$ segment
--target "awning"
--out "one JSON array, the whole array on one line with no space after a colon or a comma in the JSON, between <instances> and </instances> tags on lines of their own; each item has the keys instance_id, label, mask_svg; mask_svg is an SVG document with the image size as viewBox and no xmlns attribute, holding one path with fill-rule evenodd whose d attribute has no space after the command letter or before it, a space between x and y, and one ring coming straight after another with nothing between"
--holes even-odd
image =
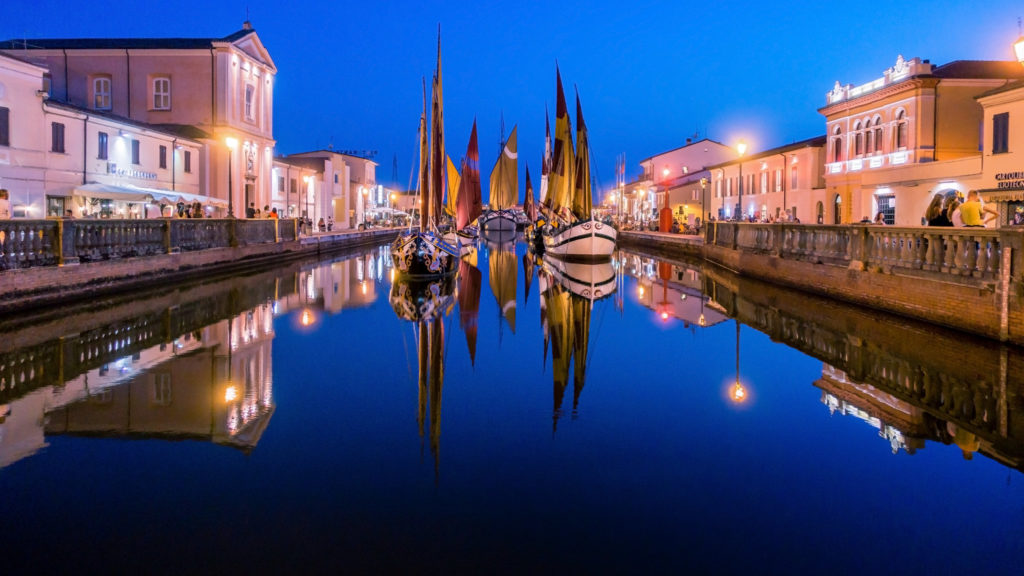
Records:
<instances>
[{"instance_id":1,"label":"awning","mask_svg":"<svg viewBox=\"0 0 1024 576\"><path fill-rule=\"evenodd\" d=\"M196 194L160 189L132 186L91 183L75 187L72 191L73 196L137 203L148 202L155 202L163 204L176 204L180 202L191 204L197 202L204 205L227 206L227 201Z\"/></svg>"}]
</instances>

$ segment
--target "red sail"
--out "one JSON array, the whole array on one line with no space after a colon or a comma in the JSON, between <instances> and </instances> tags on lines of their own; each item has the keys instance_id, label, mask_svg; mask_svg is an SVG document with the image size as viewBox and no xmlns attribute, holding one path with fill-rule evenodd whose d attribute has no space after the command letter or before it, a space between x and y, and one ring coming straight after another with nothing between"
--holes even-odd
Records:
<instances>
[{"instance_id":1,"label":"red sail","mask_svg":"<svg viewBox=\"0 0 1024 576\"><path fill-rule=\"evenodd\" d=\"M456 213L456 221L457 229L462 230L473 221L479 217L482 211L482 204L476 122L475 119L462 169L462 177L457 198Z\"/></svg>"},{"instance_id":2,"label":"red sail","mask_svg":"<svg viewBox=\"0 0 1024 576\"><path fill-rule=\"evenodd\" d=\"M537 209L534 197L534 193L529 173L528 164L526 167L526 189L523 209L530 222L535 222L537 218Z\"/></svg>"}]
</instances>

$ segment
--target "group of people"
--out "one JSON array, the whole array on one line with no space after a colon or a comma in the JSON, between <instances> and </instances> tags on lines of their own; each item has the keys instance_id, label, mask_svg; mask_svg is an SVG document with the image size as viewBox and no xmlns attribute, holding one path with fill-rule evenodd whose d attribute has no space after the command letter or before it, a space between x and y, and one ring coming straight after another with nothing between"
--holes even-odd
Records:
<instances>
[{"instance_id":1,"label":"group of people","mask_svg":"<svg viewBox=\"0 0 1024 576\"><path fill-rule=\"evenodd\" d=\"M928 226L983 227L989 222L997 218L999 212L991 206L982 204L979 193L975 190L969 190L965 200L959 192L954 195L936 194L928 206L924 218Z\"/></svg>"},{"instance_id":2,"label":"group of people","mask_svg":"<svg viewBox=\"0 0 1024 576\"><path fill-rule=\"evenodd\" d=\"M268 205L265 205L262 211L256 207L254 202L250 202L249 206L246 209L246 218L253 219L265 218L276 219L280 217L276 207L272 208Z\"/></svg>"}]
</instances>

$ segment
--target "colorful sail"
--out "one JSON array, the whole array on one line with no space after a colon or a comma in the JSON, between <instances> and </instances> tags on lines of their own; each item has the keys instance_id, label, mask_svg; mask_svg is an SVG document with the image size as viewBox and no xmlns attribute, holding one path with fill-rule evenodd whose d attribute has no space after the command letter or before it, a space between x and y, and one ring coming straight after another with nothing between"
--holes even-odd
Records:
<instances>
[{"instance_id":1,"label":"colorful sail","mask_svg":"<svg viewBox=\"0 0 1024 576\"><path fill-rule=\"evenodd\" d=\"M462 230L479 217L482 211L482 205L476 121L474 121L471 134L463 166L462 175L457 196L456 215L456 225L458 230Z\"/></svg>"},{"instance_id":2,"label":"colorful sail","mask_svg":"<svg viewBox=\"0 0 1024 576\"><path fill-rule=\"evenodd\" d=\"M523 264L525 291L524 303L528 304L530 291L534 275L534 264L531 256L528 252L523 255L522 260Z\"/></svg>"},{"instance_id":3,"label":"colorful sail","mask_svg":"<svg viewBox=\"0 0 1024 576\"><path fill-rule=\"evenodd\" d=\"M517 135L517 127L514 126L508 140L506 140L490 177L490 190L489 205L492 210L507 210L516 204L518 199Z\"/></svg>"},{"instance_id":4,"label":"colorful sail","mask_svg":"<svg viewBox=\"0 0 1024 576\"><path fill-rule=\"evenodd\" d=\"M442 72L441 59L441 42L439 29L438 38L438 49L436 69L433 79L431 124L430 141L430 200L429 207L431 223L434 227L439 223L442 212L442 200L445 190L446 170L445 161L446 157L444 139Z\"/></svg>"},{"instance_id":5,"label":"colorful sail","mask_svg":"<svg viewBox=\"0 0 1024 576\"><path fill-rule=\"evenodd\" d=\"M426 110L426 97L425 78L423 84L423 111L421 115L419 128L420 148L418 185L420 197L420 230L425 231L429 228L430 218L429 214L430 198L429 155L429 139L427 131Z\"/></svg>"},{"instance_id":6,"label":"colorful sail","mask_svg":"<svg viewBox=\"0 0 1024 576\"><path fill-rule=\"evenodd\" d=\"M457 169L452 161L450 156L446 156L447 174L446 200L445 205L445 213L450 217L454 217L456 213L457 201L457 196L461 178Z\"/></svg>"},{"instance_id":7,"label":"colorful sail","mask_svg":"<svg viewBox=\"0 0 1024 576\"><path fill-rule=\"evenodd\" d=\"M577 139L576 162L571 208L573 214L577 220L586 220L592 217L592 194L590 174L588 142L586 125L584 121L578 92L576 96L577 118Z\"/></svg>"},{"instance_id":8,"label":"colorful sail","mask_svg":"<svg viewBox=\"0 0 1024 576\"><path fill-rule=\"evenodd\" d=\"M530 178L528 166L526 166L525 183L525 193L523 205L523 210L527 217L530 223L537 221L537 207L534 198L534 194L532 184Z\"/></svg>"},{"instance_id":9,"label":"colorful sail","mask_svg":"<svg viewBox=\"0 0 1024 576\"><path fill-rule=\"evenodd\" d=\"M560 74L556 67L557 87L556 128L551 161L551 171L549 175L548 192L550 200L549 207L553 213L562 218L567 220L571 209L571 191L573 187L573 173L575 166L571 122L567 109Z\"/></svg>"},{"instance_id":10,"label":"colorful sail","mask_svg":"<svg viewBox=\"0 0 1024 576\"><path fill-rule=\"evenodd\" d=\"M553 425L557 425L557 421L560 415L565 390L568 384L570 366L572 354L572 324L571 320L572 310L569 299L569 292L556 282L551 282L548 289L544 294L544 298L547 317L552 359L554 406L553 404Z\"/></svg>"}]
</instances>

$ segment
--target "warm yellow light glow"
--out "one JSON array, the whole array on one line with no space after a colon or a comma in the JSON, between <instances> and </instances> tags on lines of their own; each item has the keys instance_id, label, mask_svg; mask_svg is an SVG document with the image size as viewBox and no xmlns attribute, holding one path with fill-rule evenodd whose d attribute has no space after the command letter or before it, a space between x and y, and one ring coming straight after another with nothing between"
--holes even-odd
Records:
<instances>
[{"instance_id":1,"label":"warm yellow light glow","mask_svg":"<svg viewBox=\"0 0 1024 576\"><path fill-rule=\"evenodd\" d=\"M302 177L303 181L307 184L310 182L311 178L311 177L307 175Z\"/></svg>"},{"instance_id":2,"label":"warm yellow light glow","mask_svg":"<svg viewBox=\"0 0 1024 576\"><path fill-rule=\"evenodd\" d=\"M238 395L238 391L236 386L232 385L233 386L228 386L225 392L225 402L231 402L237 399Z\"/></svg>"},{"instance_id":3,"label":"warm yellow light glow","mask_svg":"<svg viewBox=\"0 0 1024 576\"><path fill-rule=\"evenodd\" d=\"M300 324L305 327L311 326L316 321L315 314L309 309L303 309L300 318Z\"/></svg>"},{"instance_id":4,"label":"warm yellow light glow","mask_svg":"<svg viewBox=\"0 0 1024 576\"><path fill-rule=\"evenodd\" d=\"M395 269L393 268L391 268L389 273L390 279L390 280L393 284L395 280Z\"/></svg>"},{"instance_id":5,"label":"warm yellow light glow","mask_svg":"<svg viewBox=\"0 0 1024 576\"><path fill-rule=\"evenodd\" d=\"M395 193L391 194L391 200L394 201L395 201L397 197Z\"/></svg>"},{"instance_id":6,"label":"warm yellow light glow","mask_svg":"<svg viewBox=\"0 0 1024 576\"><path fill-rule=\"evenodd\" d=\"M661 314L661 318L663 321L667 321L669 317L669 316L668 312L662 312Z\"/></svg>"},{"instance_id":7,"label":"warm yellow light glow","mask_svg":"<svg viewBox=\"0 0 1024 576\"><path fill-rule=\"evenodd\" d=\"M643 297L644 293L644 289L643 286L639 286L638 289L638 293L640 297Z\"/></svg>"},{"instance_id":8,"label":"warm yellow light glow","mask_svg":"<svg viewBox=\"0 0 1024 576\"><path fill-rule=\"evenodd\" d=\"M733 402L738 403L742 403L746 400L748 395L746 390L738 381L730 390L730 397Z\"/></svg>"},{"instance_id":9,"label":"warm yellow light glow","mask_svg":"<svg viewBox=\"0 0 1024 576\"><path fill-rule=\"evenodd\" d=\"M670 169L666 167L666 168L663 169L663 177L667 178L668 177L670 173Z\"/></svg>"},{"instance_id":10,"label":"warm yellow light glow","mask_svg":"<svg viewBox=\"0 0 1024 576\"><path fill-rule=\"evenodd\" d=\"M367 293L367 287L365 281L361 283L361 291L363 295L366 295Z\"/></svg>"},{"instance_id":11,"label":"warm yellow light glow","mask_svg":"<svg viewBox=\"0 0 1024 576\"><path fill-rule=\"evenodd\" d=\"M226 146L233 151L237 148L238 144L238 139L231 137L226 137L225 142Z\"/></svg>"},{"instance_id":12,"label":"warm yellow light glow","mask_svg":"<svg viewBox=\"0 0 1024 576\"><path fill-rule=\"evenodd\" d=\"M699 318L698 323L698 324L702 327L706 326L706 319L704 314L702 313Z\"/></svg>"},{"instance_id":13,"label":"warm yellow light glow","mask_svg":"<svg viewBox=\"0 0 1024 576\"><path fill-rule=\"evenodd\" d=\"M739 155L742 156L744 155L747 149L747 145L745 141L741 140L737 143L736 148L737 150Z\"/></svg>"},{"instance_id":14,"label":"warm yellow light glow","mask_svg":"<svg viewBox=\"0 0 1024 576\"><path fill-rule=\"evenodd\" d=\"M1014 43L1014 51L1017 59L1020 63L1024 64L1024 35Z\"/></svg>"}]
</instances>

